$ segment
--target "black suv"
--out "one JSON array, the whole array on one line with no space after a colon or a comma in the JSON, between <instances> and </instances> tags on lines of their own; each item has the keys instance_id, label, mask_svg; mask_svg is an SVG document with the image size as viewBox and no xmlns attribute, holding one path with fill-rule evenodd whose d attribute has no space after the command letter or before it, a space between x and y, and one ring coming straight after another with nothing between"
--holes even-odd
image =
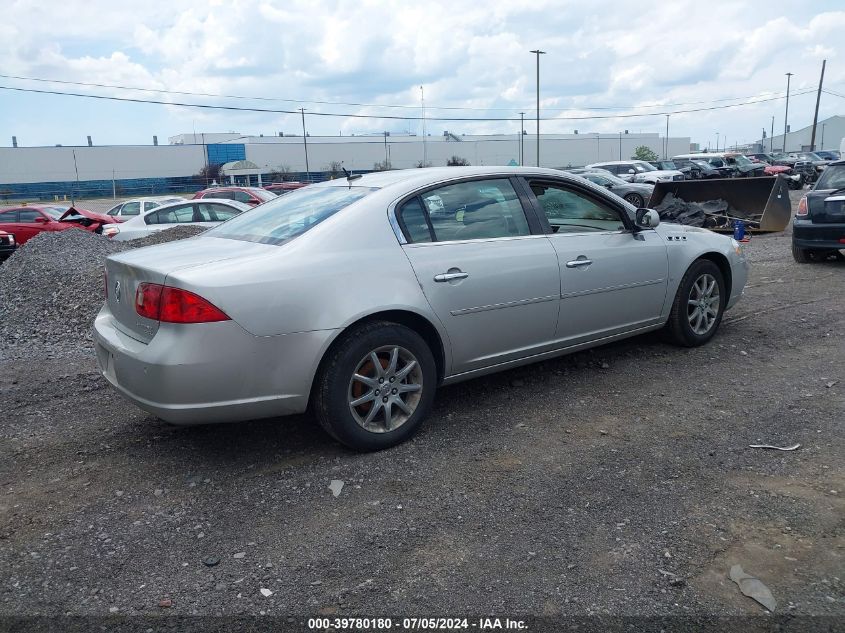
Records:
<instances>
[{"instance_id":1,"label":"black suv","mask_svg":"<svg viewBox=\"0 0 845 633\"><path fill-rule=\"evenodd\" d=\"M814 187L800 201L793 222L792 251L795 260L800 263L825 260L832 256L845 260L840 250L845 248L845 160L831 162L820 176Z\"/></svg>"}]
</instances>

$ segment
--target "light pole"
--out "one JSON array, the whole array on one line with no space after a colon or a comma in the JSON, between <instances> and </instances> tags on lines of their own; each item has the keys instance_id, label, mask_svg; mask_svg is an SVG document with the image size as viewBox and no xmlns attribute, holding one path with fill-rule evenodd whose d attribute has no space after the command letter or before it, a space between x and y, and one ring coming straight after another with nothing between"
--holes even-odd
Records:
<instances>
[{"instance_id":1,"label":"light pole","mask_svg":"<svg viewBox=\"0 0 845 633\"><path fill-rule=\"evenodd\" d=\"M666 116L666 134L664 148L665 146L664 153L664 160L668 160L668 153L669 131L669 119L670 115L668 113Z\"/></svg>"},{"instance_id":2,"label":"light pole","mask_svg":"<svg viewBox=\"0 0 845 633\"><path fill-rule=\"evenodd\" d=\"M790 84L791 76L793 76L793 73L790 72L786 73L787 79L787 84L786 101L785 108L784 129L783 146L782 150L785 154L786 149L786 145L788 124L788 112L790 89Z\"/></svg>"},{"instance_id":3,"label":"light pole","mask_svg":"<svg viewBox=\"0 0 845 633\"><path fill-rule=\"evenodd\" d=\"M717 132L716 135L716 152L720 151L719 150L719 132Z\"/></svg>"},{"instance_id":4,"label":"light pole","mask_svg":"<svg viewBox=\"0 0 845 633\"><path fill-rule=\"evenodd\" d=\"M770 153L773 153L773 145L774 127L775 117L773 114L772 119L771 125L770 144Z\"/></svg>"},{"instance_id":5,"label":"light pole","mask_svg":"<svg viewBox=\"0 0 845 633\"><path fill-rule=\"evenodd\" d=\"M524 166L524 112L520 112L521 122L520 134L519 141L519 162L520 166Z\"/></svg>"},{"instance_id":6,"label":"light pole","mask_svg":"<svg viewBox=\"0 0 845 633\"><path fill-rule=\"evenodd\" d=\"M819 146L822 150L824 149L824 145L823 141L824 139L824 135L825 123L821 123L821 137Z\"/></svg>"},{"instance_id":7,"label":"light pole","mask_svg":"<svg viewBox=\"0 0 845 633\"><path fill-rule=\"evenodd\" d=\"M426 130L426 120L425 113L424 94L424 90L422 85L420 86L421 98L422 124L423 146L423 162L422 167L427 167L427 153Z\"/></svg>"},{"instance_id":8,"label":"light pole","mask_svg":"<svg viewBox=\"0 0 845 633\"><path fill-rule=\"evenodd\" d=\"M389 164L389 160L388 145L387 141L388 133L386 130L383 134L384 134L384 138L385 160L385 168L387 168Z\"/></svg>"},{"instance_id":9,"label":"light pole","mask_svg":"<svg viewBox=\"0 0 845 633\"><path fill-rule=\"evenodd\" d=\"M306 172L306 180L310 180L310 171L308 158L307 141L307 137L305 123L304 113L305 109L300 107L302 119L303 138L305 158Z\"/></svg>"},{"instance_id":10,"label":"light pole","mask_svg":"<svg viewBox=\"0 0 845 633\"><path fill-rule=\"evenodd\" d=\"M536 55L536 134L536 166L540 167L540 100L539 67L540 54L546 54L546 52L537 49L529 52Z\"/></svg>"}]
</instances>

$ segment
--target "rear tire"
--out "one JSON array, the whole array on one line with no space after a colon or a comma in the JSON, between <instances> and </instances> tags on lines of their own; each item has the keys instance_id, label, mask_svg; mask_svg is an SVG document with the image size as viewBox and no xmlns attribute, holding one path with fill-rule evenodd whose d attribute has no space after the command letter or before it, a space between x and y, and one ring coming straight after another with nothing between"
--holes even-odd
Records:
<instances>
[{"instance_id":1,"label":"rear tire","mask_svg":"<svg viewBox=\"0 0 845 633\"><path fill-rule=\"evenodd\" d=\"M721 322L727 297L723 276L718 266L710 260L698 259L690 266L682 279L675 297L666 327L666 333L670 341L680 346L693 347L703 345L714 336Z\"/></svg>"},{"instance_id":2,"label":"rear tire","mask_svg":"<svg viewBox=\"0 0 845 633\"><path fill-rule=\"evenodd\" d=\"M798 247L793 244L791 248L793 257L796 262L803 264L810 263L814 261L810 255L810 250Z\"/></svg>"},{"instance_id":3,"label":"rear tire","mask_svg":"<svg viewBox=\"0 0 845 633\"><path fill-rule=\"evenodd\" d=\"M642 208L644 205L644 199L641 195L634 193L630 193L626 195L625 194L624 199L633 205L638 208Z\"/></svg>"},{"instance_id":4,"label":"rear tire","mask_svg":"<svg viewBox=\"0 0 845 633\"><path fill-rule=\"evenodd\" d=\"M436 365L432 352L422 337L410 328L391 322L378 321L361 325L346 333L329 351L322 363L316 380L314 394L314 411L322 427L339 442L357 451L374 451L391 447L410 439L428 415L432 406L437 379Z\"/></svg>"}]
</instances>

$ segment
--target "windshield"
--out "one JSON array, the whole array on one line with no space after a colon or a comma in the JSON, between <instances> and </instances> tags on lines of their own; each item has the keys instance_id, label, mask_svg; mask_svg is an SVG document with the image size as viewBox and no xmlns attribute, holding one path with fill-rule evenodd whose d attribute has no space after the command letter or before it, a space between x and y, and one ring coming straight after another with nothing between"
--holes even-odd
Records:
<instances>
[{"instance_id":1,"label":"windshield","mask_svg":"<svg viewBox=\"0 0 845 633\"><path fill-rule=\"evenodd\" d=\"M42 207L42 211L54 219L57 220L67 211L69 207L44 206Z\"/></svg>"},{"instance_id":2,"label":"windshield","mask_svg":"<svg viewBox=\"0 0 845 633\"><path fill-rule=\"evenodd\" d=\"M659 169L664 170L676 170L677 168L676 164L671 160L667 160L663 161L656 161Z\"/></svg>"},{"instance_id":3,"label":"windshield","mask_svg":"<svg viewBox=\"0 0 845 633\"><path fill-rule=\"evenodd\" d=\"M207 232L207 236L242 240L270 244L281 244L305 232L312 227L372 192L375 188L361 187L327 186L315 188L309 187L298 190L281 197L273 196L272 200L238 216Z\"/></svg>"},{"instance_id":4,"label":"windshield","mask_svg":"<svg viewBox=\"0 0 845 633\"><path fill-rule=\"evenodd\" d=\"M634 162L633 166L638 172L657 171L657 169L652 165L648 163L642 162Z\"/></svg>"},{"instance_id":5,"label":"windshield","mask_svg":"<svg viewBox=\"0 0 845 633\"><path fill-rule=\"evenodd\" d=\"M692 163L698 166L707 171L709 171L713 169L712 165L710 165L707 161L701 160L693 160Z\"/></svg>"},{"instance_id":6,"label":"windshield","mask_svg":"<svg viewBox=\"0 0 845 633\"><path fill-rule=\"evenodd\" d=\"M805 160L815 161L824 160L816 154L810 152L801 153L797 154L798 157Z\"/></svg>"},{"instance_id":7,"label":"windshield","mask_svg":"<svg viewBox=\"0 0 845 633\"><path fill-rule=\"evenodd\" d=\"M738 164L744 166L753 165L753 162L743 155L735 155L731 157Z\"/></svg>"},{"instance_id":8,"label":"windshield","mask_svg":"<svg viewBox=\"0 0 845 633\"><path fill-rule=\"evenodd\" d=\"M836 165L832 166L828 166L822 173L814 188L816 190L839 189L845 187L845 165Z\"/></svg>"}]
</instances>

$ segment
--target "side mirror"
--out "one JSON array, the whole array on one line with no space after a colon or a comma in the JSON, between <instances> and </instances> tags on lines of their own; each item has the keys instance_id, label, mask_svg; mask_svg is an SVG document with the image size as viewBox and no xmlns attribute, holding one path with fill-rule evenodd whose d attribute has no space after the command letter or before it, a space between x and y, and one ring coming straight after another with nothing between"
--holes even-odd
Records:
<instances>
[{"instance_id":1,"label":"side mirror","mask_svg":"<svg viewBox=\"0 0 845 633\"><path fill-rule=\"evenodd\" d=\"M34 219L34 222L40 224L44 224L48 223L48 220L46 218L39 216Z\"/></svg>"},{"instance_id":2,"label":"side mirror","mask_svg":"<svg viewBox=\"0 0 845 633\"><path fill-rule=\"evenodd\" d=\"M627 172L629 174L634 174L637 172L633 169L628 169Z\"/></svg>"},{"instance_id":3,"label":"side mirror","mask_svg":"<svg viewBox=\"0 0 845 633\"><path fill-rule=\"evenodd\" d=\"M658 226L660 222L659 214L654 209L640 208L636 210L635 222L636 226L643 229L652 229Z\"/></svg>"},{"instance_id":4,"label":"side mirror","mask_svg":"<svg viewBox=\"0 0 845 633\"><path fill-rule=\"evenodd\" d=\"M613 187L613 183L611 182L609 182L604 185L604 186L609 189L612 189Z\"/></svg>"}]
</instances>

